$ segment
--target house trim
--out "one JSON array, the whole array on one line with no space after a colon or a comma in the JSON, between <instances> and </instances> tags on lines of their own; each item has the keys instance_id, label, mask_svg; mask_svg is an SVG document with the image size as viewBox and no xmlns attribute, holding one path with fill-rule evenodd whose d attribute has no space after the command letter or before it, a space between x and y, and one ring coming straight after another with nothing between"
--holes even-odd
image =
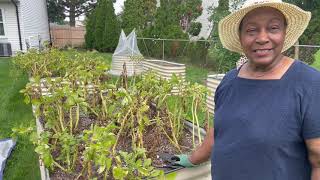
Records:
<instances>
[{"instance_id":1,"label":"house trim","mask_svg":"<svg viewBox=\"0 0 320 180\"><path fill-rule=\"evenodd\" d=\"M19 39L20 49L22 52L23 48L22 41L21 32L20 21L19 16L19 12L17 2L14 1L16 0L11 0L11 1L14 5L16 9L16 13L17 21L18 29Z\"/></svg>"},{"instance_id":2,"label":"house trim","mask_svg":"<svg viewBox=\"0 0 320 180\"><path fill-rule=\"evenodd\" d=\"M2 18L3 27L4 35L0 35L0 38L6 38L7 36L6 23L4 10L6 10L4 8L0 8L1 12Z\"/></svg>"}]
</instances>

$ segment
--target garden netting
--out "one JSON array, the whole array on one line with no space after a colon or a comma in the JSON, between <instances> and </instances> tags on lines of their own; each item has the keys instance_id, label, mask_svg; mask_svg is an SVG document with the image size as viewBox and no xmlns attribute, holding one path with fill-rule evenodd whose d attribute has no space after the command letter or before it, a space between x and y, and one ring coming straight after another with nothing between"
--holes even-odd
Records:
<instances>
[{"instance_id":1,"label":"garden netting","mask_svg":"<svg viewBox=\"0 0 320 180\"><path fill-rule=\"evenodd\" d=\"M120 36L118 45L113 55L114 56L134 56L141 55L141 54L138 47L137 42L137 37L134 29L127 37L125 34L123 30L122 29Z\"/></svg>"}]
</instances>

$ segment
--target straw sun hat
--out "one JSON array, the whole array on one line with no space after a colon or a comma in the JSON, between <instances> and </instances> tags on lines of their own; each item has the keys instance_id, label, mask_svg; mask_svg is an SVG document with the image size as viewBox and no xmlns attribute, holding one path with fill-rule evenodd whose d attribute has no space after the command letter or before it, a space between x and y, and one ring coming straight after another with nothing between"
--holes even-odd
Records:
<instances>
[{"instance_id":1,"label":"straw sun hat","mask_svg":"<svg viewBox=\"0 0 320 180\"><path fill-rule=\"evenodd\" d=\"M243 51L240 43L239 34L239 26L241 21L247 13L257 8L262 7L270 7L274 8L278 10L283 14L286 19L287 24L286 35L284 45L282 52L286 51L289 48L295 43L302 34L306 28L309 22L311 17L311 13L303 10L293 4L285 3L280 0L247 0L240 9L230 14L220 21L218 26L219 30L219 36L222 43L224 47L234 52L243 53Z\"/></svg>"}]
</instances>

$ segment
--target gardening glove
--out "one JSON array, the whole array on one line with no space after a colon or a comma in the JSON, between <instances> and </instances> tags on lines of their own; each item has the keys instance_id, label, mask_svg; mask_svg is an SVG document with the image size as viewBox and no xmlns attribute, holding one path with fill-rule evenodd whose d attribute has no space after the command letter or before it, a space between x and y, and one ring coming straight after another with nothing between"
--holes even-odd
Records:
<instances>
[{"instance_id":1,"label":"gardening glove","mask_svg":"<svg viewBox=\"0 0 320 180\"><path fill-rule=\"evenodd\" d=\"M196 165L191 163L189 159L189 155L185 154L181 154L179 155L175 155L176 159L175 164L182 165L180 166L187 167L194 167L198 165Z\"/></svg>"}]
</instances>

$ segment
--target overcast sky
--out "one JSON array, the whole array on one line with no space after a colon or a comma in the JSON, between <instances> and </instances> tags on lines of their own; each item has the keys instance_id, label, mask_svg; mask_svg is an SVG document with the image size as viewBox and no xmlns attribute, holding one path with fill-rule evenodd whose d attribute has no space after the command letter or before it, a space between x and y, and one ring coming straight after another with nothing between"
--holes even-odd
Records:
<instances>
[{"instance_id":1,"label":"overcast sky","mask_svg":"<svg viewBox=\"0 0 320 180\"><path fill-rule=\"evenodd\" d=\"M117 0L115 4L114 2L115 14L119 14L121 11L124 4L124 1L126 0Z\"/></svg>"}]
</instances>

